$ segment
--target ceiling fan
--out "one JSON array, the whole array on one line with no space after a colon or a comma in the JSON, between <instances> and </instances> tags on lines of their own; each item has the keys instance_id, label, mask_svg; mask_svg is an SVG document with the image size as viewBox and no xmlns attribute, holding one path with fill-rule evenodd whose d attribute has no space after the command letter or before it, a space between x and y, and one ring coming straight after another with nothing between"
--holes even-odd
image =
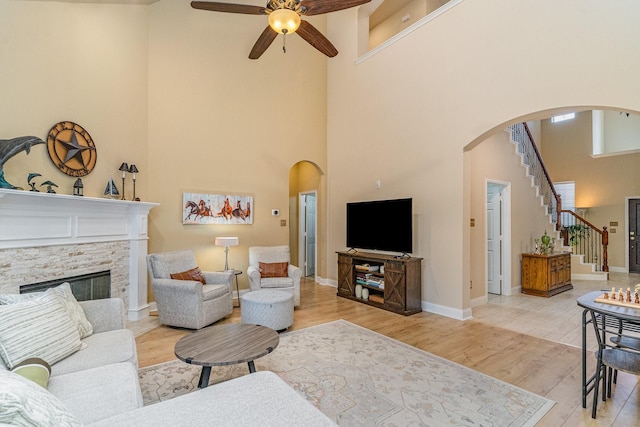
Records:
<instances>
[{"instance_id":1,"label":"ceiling fan","mask_svg":"<svg viewBox=\"0 0 640 427\"><path fill-rule=\"evenodd\" d=\"M295 32L306 41L328 57L335 57L339 52L326 37L309 22L301 20L300 16L312 16L346 9L367 3L372 0L268 0L267 5L263 7L250 5L203 1L192 1L191 6L196 9L219 12L255 15L268 15L269 24L258 38L249 55L249 59L258 59L272 43L278 34L290 34ZM286 52L284 45L282 49Z\"/></svg>"}]
</instances>

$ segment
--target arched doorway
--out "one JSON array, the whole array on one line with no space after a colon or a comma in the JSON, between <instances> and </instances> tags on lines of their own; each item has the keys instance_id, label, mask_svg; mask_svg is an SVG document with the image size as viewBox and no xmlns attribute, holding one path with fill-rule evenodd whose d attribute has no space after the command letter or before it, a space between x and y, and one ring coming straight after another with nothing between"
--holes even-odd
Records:
<instances>
[{"instance_id":1,"label":"arched doorway","mask_svg":"<svg viewBox=\"0 0 640 427\"><path fill-rule=\"evenodd\" d=\"M289 232L289 244L291 252L291 262L301 268L305 276L317 276L317 268L318 240L316 236L318 232L318 207L321 201L321 178L323 173L316 163L308 161L300 161L291 167L289 178L289 219L290 223Z\"/></svg>"}]
</instances>

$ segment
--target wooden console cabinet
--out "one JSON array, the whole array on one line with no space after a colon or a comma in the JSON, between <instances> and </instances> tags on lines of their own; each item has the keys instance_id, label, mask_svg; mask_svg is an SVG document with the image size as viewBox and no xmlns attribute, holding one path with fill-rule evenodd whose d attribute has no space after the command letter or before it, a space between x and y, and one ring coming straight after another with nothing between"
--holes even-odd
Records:
<instances>
[{"instance_id":1,"label":"wooden console cabinet","mask_svg":"<svg viewBox=\"0 0 640 427\"><path fill-rule=\"evenodd\" d=\"M522 293L533 295L549 297L574 288L571 283L571 254L567 252L561 252L548 255L528 254L522 254Z\"/></svg>"},{"instance_id":2,"label":"wooden console cabinet","mask_svg":"<svg viewBox=\"0 0 640 427\"><path fill-rule=\"evenodd\" d=\"M422 258L399 258L389 255L361 252L338 252L338 296L357 301L404 315L411 315L422 311L421 304L421 264ZM366 264L376 269L368 273L373 280L384 281L384 289L377 286L358 283L362 281L362 276L357 280L361 267ZM361 284L370 294L369 299L363 299L356 296L356 284Z\"/></svg>"}]
</instances>

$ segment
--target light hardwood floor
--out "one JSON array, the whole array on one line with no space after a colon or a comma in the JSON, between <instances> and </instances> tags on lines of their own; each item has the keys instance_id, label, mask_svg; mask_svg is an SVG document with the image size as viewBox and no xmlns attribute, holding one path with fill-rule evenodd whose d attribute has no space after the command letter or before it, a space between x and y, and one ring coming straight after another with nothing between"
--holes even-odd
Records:
<instances>
[{"instance_id":1,"label":"light hardwood floor","mask_svg":"<svg viewBox=\"0 0 640 427\"><path fill-rule=\"evenodd\" d=\"M547 299L519 294L510 297L490 296L489 303L473 309L474 320L461 321L425 312L406 317L337 297L335 288L319 285L310 280L303 280L301 288L301 306L295 310L294 330L338 319L346 320L551 399L557 403L538 425L543 426L638 426L640 418L640 401L637 377L621 373L611 399L599 403L597 421L590 418L591 394L586 409L581 407L581 389L580 310L575 303L576 297L592 290L640 284L640 275L612 275L610 282L574 281L574 290ZM137 336L140 367L177 359L172 351L176 341L191 331L160 326ZM240 323L240 308L235 308L233 314L217 323ZM145 330L155 326L156 319L152 319L143 324L131 325L133 329ZM588 359L591 371L595 365L595 358L590 353Z\"/></svg>"}]
</instances>

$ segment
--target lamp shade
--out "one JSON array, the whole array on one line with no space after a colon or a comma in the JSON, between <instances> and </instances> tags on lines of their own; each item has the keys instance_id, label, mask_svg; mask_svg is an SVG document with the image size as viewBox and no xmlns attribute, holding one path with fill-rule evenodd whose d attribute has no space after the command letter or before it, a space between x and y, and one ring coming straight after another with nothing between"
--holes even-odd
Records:
<instances>
[{"instance_id":1,"label":"lamp shade","mask_svg":"<svg viewBox=\"0 0 640 427\"><path fill-rule=\"evenodd\" d=\"M129 167L128 166L126 162L123 162L119 168L120 171L127 172Z\"/></svg>"},{"instance_id":2,"label":"lamp shade","mask_svg":"<svg viewBox=\"0 0 640 427\"><path fill-rule=\"evenodd\" d=\"M270 27L279 34L287 34L294 33L299 27L301 20L299 15L295 11L284 8L282 9L277 9L270 13L268 19Z\"/></svg>"},{"instance_id":3,"label":"lamp shade","mask_svg":"<svg viewBox=\"0 0 640 427\"><path fill-rule=\"evenodd\" d=\"M133 173L137 173L139 172L135 164L131 164L129 167L129 168L128 172Z\"/></svg>"},{"instance_id":4,"label":"lamp shade","mask_svg":"<svg viewBox=\"0 0 640 427\"><path fill-rule=\"evenodd\" d=\"M238 237L216 237L215 240L215 245L218 246L223 246L227 247L232 246L236 246L240 243Z\"/></svg>"}]
</instances>

